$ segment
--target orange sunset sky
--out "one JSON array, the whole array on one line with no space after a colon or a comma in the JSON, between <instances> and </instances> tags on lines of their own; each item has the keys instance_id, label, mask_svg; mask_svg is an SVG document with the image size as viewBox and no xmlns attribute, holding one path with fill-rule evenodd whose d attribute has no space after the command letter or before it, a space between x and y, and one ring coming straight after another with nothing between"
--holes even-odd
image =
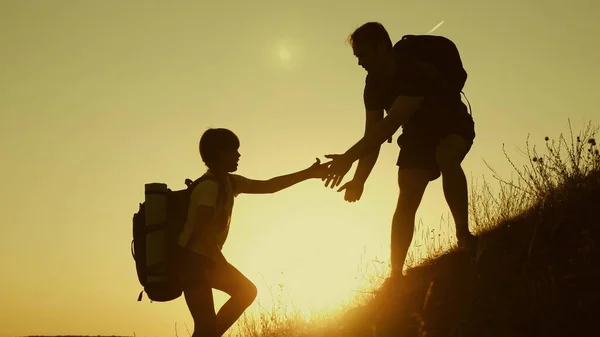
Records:
<instances>
[{"instance_id":1,"label":"orange sunset sky","mask_svg":"<svg viewBox=\"0 0 600 337\"><path fill-rule=\"evenodd\" d=\"M136 302L140 288L130 250L132 217L143 197L145 182L167 182L171 188L182 188L185 177L195 178L205 170L196 148L200 135L209 127L229 127L241 138L239 174L260 180L306 168L324 154L343 152L362 136L364 120L363 91L365 75L345 40L352 30L367 21L382 21L395 43L404 34L424 34L443 21L434 34L447 36L457 44L469 77L465 90L473 108L477 138L463 165L470 180L491 176L484 159L507 178L511 169L502 151L502 143L516 163L522 163L526 137L530 132L533 144L543 145L543 137L568 133L568 117L578 132L587 120L597 122L597 97L600 90L599 3L591 0L419 1L123 1L1 0L0 5L0 176L3 180L0 190L0 336L64 334L174 336L174 324L193 326L183 298L169 303ZM274 195L240 196L236 201L230 235L223 253L258 286L261 305L271 305L270 288L282 283L287 300L305 312L336 308L362 285L360 267L364 260L388 257L389 229L397 197L396 170L397 145L385 144L359 203L344 203L343 194L324 188L319 180L306 182ZM429 186L417 215L424 222L411 251L422 255L423 232L434 230L444 236L451 235L445 220L449 215L439 179ZM221 305L226 298L218 292L216 302ZM250 311L260 310L255 302Z\"/></svg>"}]
</instances>

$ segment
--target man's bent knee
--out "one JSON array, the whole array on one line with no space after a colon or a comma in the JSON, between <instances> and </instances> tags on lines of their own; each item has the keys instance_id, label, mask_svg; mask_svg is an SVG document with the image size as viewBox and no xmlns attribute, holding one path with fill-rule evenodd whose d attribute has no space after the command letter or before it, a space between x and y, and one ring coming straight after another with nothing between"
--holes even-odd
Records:
<instances>
[{"instance_id":1,"label":"man's bent knee","mask_svg":"<svg viewBox=\"0 0 600 337\"><path fill-rule=\"evenodd\" d=\"M397 212L409 212L416 211L420 203L426 187L429 182L431 173L429 170L421 169L405 169L399 170L398 177L398 181L400 192L397 205Z\"/></svg>"},{"instance_id":2,"label":"man's bent knee","mask_svg":"<svg viewBox=\"0 0 600 337\"><path fill-rule=\"evenodd\" d=\"M436 149L436 160L442 172L460 167L461 163L468 152L472 142L466 140L460 136L455 134L452 134L441 140Z\"/></svg>"}]
</instances>

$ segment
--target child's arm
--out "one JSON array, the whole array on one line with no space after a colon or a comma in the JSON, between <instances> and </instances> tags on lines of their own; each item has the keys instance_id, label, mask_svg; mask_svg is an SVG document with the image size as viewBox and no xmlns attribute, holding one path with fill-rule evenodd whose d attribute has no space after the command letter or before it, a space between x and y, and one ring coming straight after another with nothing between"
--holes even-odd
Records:
<instances>
[{"instance_id":1,"label":"child's arm","mask_svg":"<svg viewBox=\"0 0 600 337\"><path fill-rule=\"evenodd\" d=\"M277 192L290 187L300 182L313 178L323 178L326 173L326 169L329 165L329 162L321 164L319 159L317 158L316 162L308 168L300 171L285 175L279 176L266 180L252 180L248 179L246 183L240 185L237 190L237 193L254 194L269 194Z\"/></svg>"},{"instance_id":2,"label":"child's arm","mask_svg":"<svg viewBox=\"0 0 600 337\"><path fill-rule=\"evenodd\" d=\"M207 228L207 227L213 219L215 210L217 203L217 196L219 192L219 187L217 183L213 181L205 181L200 183L192 193L193 195L190 201L195 209L193 228L188 239L188 244L192 244ZM216 252L220 249L215 245L212 247L203 247L206 249L213 250ZM204 244L211 244L211 242L204 242Z\"/></svg>"},{"instance_id":3,"label":"child's arm","mask_svg":"<svg viewBox=\"0 0 600 337\"><path fill-rule=\"evenodd\" d=\"M212 220L217 201L217 196L219 192L219 187L217 183L213 181L205 181L200 183L192 193L193 195L196 191L198 193L191 198L191 202L194 202L195 212L195 222L194 224L195 228L202 228Z\"/></svg>"}]
</instances>

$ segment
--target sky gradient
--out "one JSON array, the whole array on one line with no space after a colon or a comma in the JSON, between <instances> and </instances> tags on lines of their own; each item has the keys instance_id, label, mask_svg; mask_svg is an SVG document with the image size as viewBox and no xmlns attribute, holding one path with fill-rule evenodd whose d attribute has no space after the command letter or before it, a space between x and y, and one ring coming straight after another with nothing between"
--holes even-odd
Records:
<instances>
[{"instance_id":1,"label":"sky gradient","mask_svg":"<svg viewBox=\"0 0 600 337\"><path fill-rule=\"evenodd\" d=\"M568 133L568 117L577 131L588 121L598 122L597 95L600 90L600 51L593 41L600 41L599 4L591 0L561 1L355 1L48 1L0 1L0 173L4 181L0 193L1 215L0 238L0 336L66 334L161 336L174 335L174 325L193 324L183 299L164 304L135 301L140 290L130 249L132 218L142 200L145 182L167 182L171 188L182 188L185 177L194 178L205 171L197 150L199 136L209 127L229 127L241 139L239 174L260 180L306 168L324 154L343 152L362 136L364 124L363 88L365 75L344 39L366 21L382 21L395 43L404 34L424 34L444 20L434 33L448 37L457 44L469 76L465 89L473 109L477 138L463 165L469 178L491 177L484 160L506 176L511 171L502 151L502 143L516 162L522 162L526 136L530 132L533 144L543 145L543 137ZM323 188L321 181L309 181L274 195L238 197L234 210L230 235L224 249L225 256L257 285L261 304L270 305L269 287L282 283L290 299L304 310L338 305L357 285L354 277L362 258L388 258L389 230L398 192L395 162L399 148L394 144L385 144L359 203L345 203L342 194ZM449 216L439 179L429 186L417 215L425 224L424 230L449 235L439 221ZM220 306L225 297L216 297Z\"/></svg>"}]
</instances>

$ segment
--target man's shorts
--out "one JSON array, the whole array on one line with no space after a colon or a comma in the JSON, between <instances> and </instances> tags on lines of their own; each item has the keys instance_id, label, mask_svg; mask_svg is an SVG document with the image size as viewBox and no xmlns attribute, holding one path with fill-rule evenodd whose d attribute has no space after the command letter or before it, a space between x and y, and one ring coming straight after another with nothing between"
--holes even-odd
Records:
<instances>
[{"instance_id":1,"label":"man's shorts","mask_svg":"<svg viewBox=\"0 0 600 337\"><path fill-rule=\"evenodd\" d=\"M436 150L441 140L452 134L458 135L468 142L468 148L464 155L471 149L475 135L473 119L467 113L467 118L463 115L455 116L451 119L450 117L433 119L421 118L404 129L403 133L398 139L398 144L401 149L397 161L397 166L401 169L419 168L432 171L430 181L436 180L441 174L436 157Z\"/></svg>"}]
</instances>

